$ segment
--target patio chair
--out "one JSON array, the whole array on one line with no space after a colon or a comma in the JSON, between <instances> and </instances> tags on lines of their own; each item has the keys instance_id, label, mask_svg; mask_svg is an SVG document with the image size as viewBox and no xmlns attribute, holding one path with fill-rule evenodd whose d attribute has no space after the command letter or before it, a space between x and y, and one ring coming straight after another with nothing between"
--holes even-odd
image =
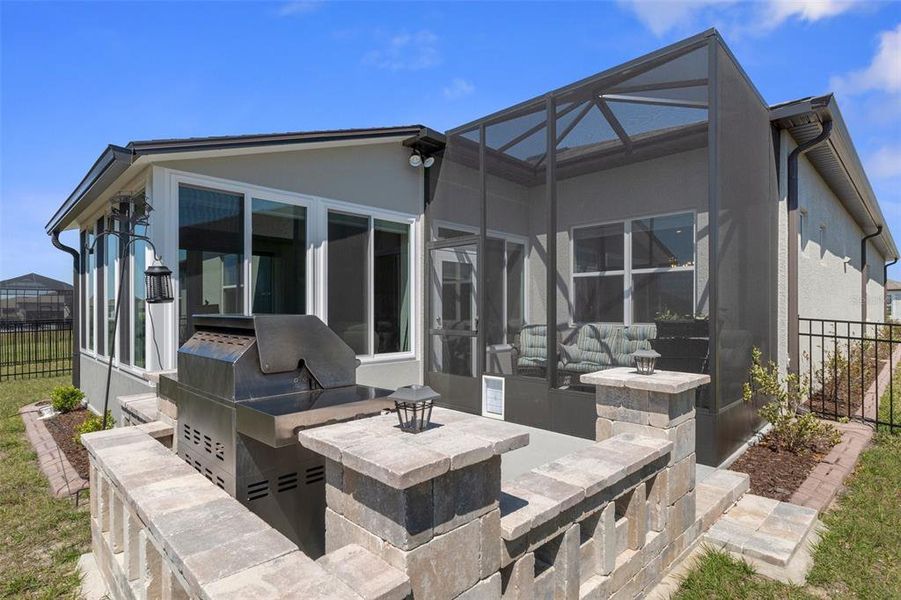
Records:
<instances>
[{"instance_id":1,"label":"patio chair","mask_svg":"<svg viewBox=\"0 0 901 600\"><path fill-rule=\"evenodd\" d=\"M558 364L558 377L559 385L575 385L579 383L579 375L605 369L614 366L614 352L616 348L617 340L621 335L622 326L616 324L594 323L587 323L579 326L575 338L575 344L562 344Z\"/></svg>"},{"instance_id":2,"label":"patio chair","mask_svg":"<svg viewBox=\"0 0 901 600\"><path fill-rule=\"evenodd\" d=\"M549 345L547 325L525 325L520 332L518 343L514 345L515 359L515 374L523 376L544 377L547 368L548 352Z\"/></svg>"}]
</instances>

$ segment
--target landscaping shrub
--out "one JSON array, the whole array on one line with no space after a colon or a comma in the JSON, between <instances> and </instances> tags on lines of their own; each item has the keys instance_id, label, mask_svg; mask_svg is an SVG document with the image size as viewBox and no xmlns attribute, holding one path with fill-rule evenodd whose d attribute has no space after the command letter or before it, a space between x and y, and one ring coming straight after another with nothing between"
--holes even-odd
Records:
<instances>
[{"instance_id":1,"label":"landscaping shrub","mask_svg":"<svg viewBox=\"0 0 901 600\"><path fill-rule=\"evenodd\" d=\"M763 363L761 351L755 347L752 351L752 365L749 372L750 382L746 382L743 387L743 399L750 402L756 395L770 400L759 409L760 416L772 425L771 438L778 447L793 453L802 453L821 445L832 446L840 441L840 434L833 425L820 421L810 412L799 413L799 409L808 398L809 388L801 382L796 374L790 373L783 378L774 362Z\"/></svg>"},{"instance_id":2,"label":"landscaping shrub","mask_svg":"<svg viewBox=\"0 0 901 600\"><path fill-rule=\"evenodd\" d=\"M103 420L101 416L91 413L91 415L77 428L78 434L74 437L77 442L81 443L81 435L97 431L101 431L103 429L102 422ZM111 411L107 411L107 425L106 429L112 429L114 425L113 417Z\"/></svg>"},{"instance_id":3,"label":"landscaping shrub","mask_svg":"<svg viewBox=\"0 0 901 600\"><path fill-rule=\"evenodd\" d=\"M50 394L51 402L53 409L58 412L66 413L78 408L85 395L81 390L71 385L55 387Z\"/></svg>"}]
</instances>

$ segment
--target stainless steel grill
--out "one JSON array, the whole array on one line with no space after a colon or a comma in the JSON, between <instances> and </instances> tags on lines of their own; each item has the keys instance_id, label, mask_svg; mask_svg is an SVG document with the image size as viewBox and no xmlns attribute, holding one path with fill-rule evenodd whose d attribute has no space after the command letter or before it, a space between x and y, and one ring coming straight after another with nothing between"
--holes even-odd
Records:
<instances>
[{"instance_id":1,"label":"stainless steel grill","mask_svg":"<svg viewBox=\"0 0 901 600\"><path fill-rule=\"evenodd\" d=\"M178 350L178 379L175 392L178 406L178 454L192 466L292 540L308 554L316 558L324 552L324 462L322 457L298 445L296 435L298 430L375 414L394 405L387 397L391 391L355 384L355 371L359 362L351 348L315 316L299 315L222 316L194 316L195 334Z\"/></svg>"}]
</instances>

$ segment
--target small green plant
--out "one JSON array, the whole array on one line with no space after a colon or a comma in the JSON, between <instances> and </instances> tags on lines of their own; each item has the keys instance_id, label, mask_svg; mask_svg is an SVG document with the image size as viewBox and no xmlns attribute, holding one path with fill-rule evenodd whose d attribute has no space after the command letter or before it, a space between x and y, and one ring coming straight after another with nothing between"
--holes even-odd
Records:
<instances>
[{"instance_id":1,"label":"small green plant","mask_svg":"<svg viewBox=\"0 0 901 600\"><path fill-rule=\"evenodd\" d=\"M56 387L50 394L52 407L55 411L63 413L69 412L77 408L86 395L79 388L69 385Z\"/></svg>"},{"instance_id":2,"label":"small green plant","mask_svg":"<svg viewBox=\"0 0 901 600\"><path fill-rule=\"evenodd\" d=\"M103 430L103 420L101 416L91 413L89 417L80 425L76 429L78 433L75 437L76 442L81 443L81 436L84 434ZM106 429L112 429L114 425L113 417L111 411L107 411L107 424Z\"/></svg>"},{"instance_id":3,"label":"small green plant","mask_svg":"<svg viewBox=\"0 0 901 600\"><path fill-rule=\"evenodd\" d=\"M822 444L832 446L840 440L840 434L833 425L818 420L811 412L798 412L809 396L809 388L799 380L797 374L791 373L782 378L776 365L773 361L764 364L761 351L755 347L752 351L752 364L749 371L750 381L743 385L743 398L747 403L757 396L770 400L759 409L760 416L772 425L771 437L778 447L793 453L805 453L814 447Z\"/></svg>"}]
</instances>

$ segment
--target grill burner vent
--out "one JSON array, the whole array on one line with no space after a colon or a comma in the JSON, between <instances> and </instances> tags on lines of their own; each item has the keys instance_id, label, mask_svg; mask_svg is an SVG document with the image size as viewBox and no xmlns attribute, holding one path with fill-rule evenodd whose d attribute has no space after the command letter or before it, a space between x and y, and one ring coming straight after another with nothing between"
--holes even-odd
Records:
<instances>
[{"instance_id":1,"label":"grill burner vent","mask_svg":"<svg viewBox=\"0 0 901 600\"><path fill-rule=\"evenodd\" d=\"M306 471L306 479L305 483L309 485L323 481L325 477L325 465L319 465L317 466L308 468Z\"/></svg>"},{"instance_id":2,"label":"grill burner vent","mask_svg":"<svg viewBox=\"0 0 901 600\"><path fill-rule=\"evenodd\" d=\"M263 498L269 495L269 480L263 480L248 485L247 490L247 498L252 501Z\"/></svg>"},{"instance_id":3,"label":"grill burner vent","mask_svg":"<svg viewBox=\"0 0 901 600\"><path fill-rule=\"evenodd\" d=\"M298 474L295 472L282 475L278 477L277 490L280 493L294 489L297 487Z\"/></svg>"}]
</instances>

